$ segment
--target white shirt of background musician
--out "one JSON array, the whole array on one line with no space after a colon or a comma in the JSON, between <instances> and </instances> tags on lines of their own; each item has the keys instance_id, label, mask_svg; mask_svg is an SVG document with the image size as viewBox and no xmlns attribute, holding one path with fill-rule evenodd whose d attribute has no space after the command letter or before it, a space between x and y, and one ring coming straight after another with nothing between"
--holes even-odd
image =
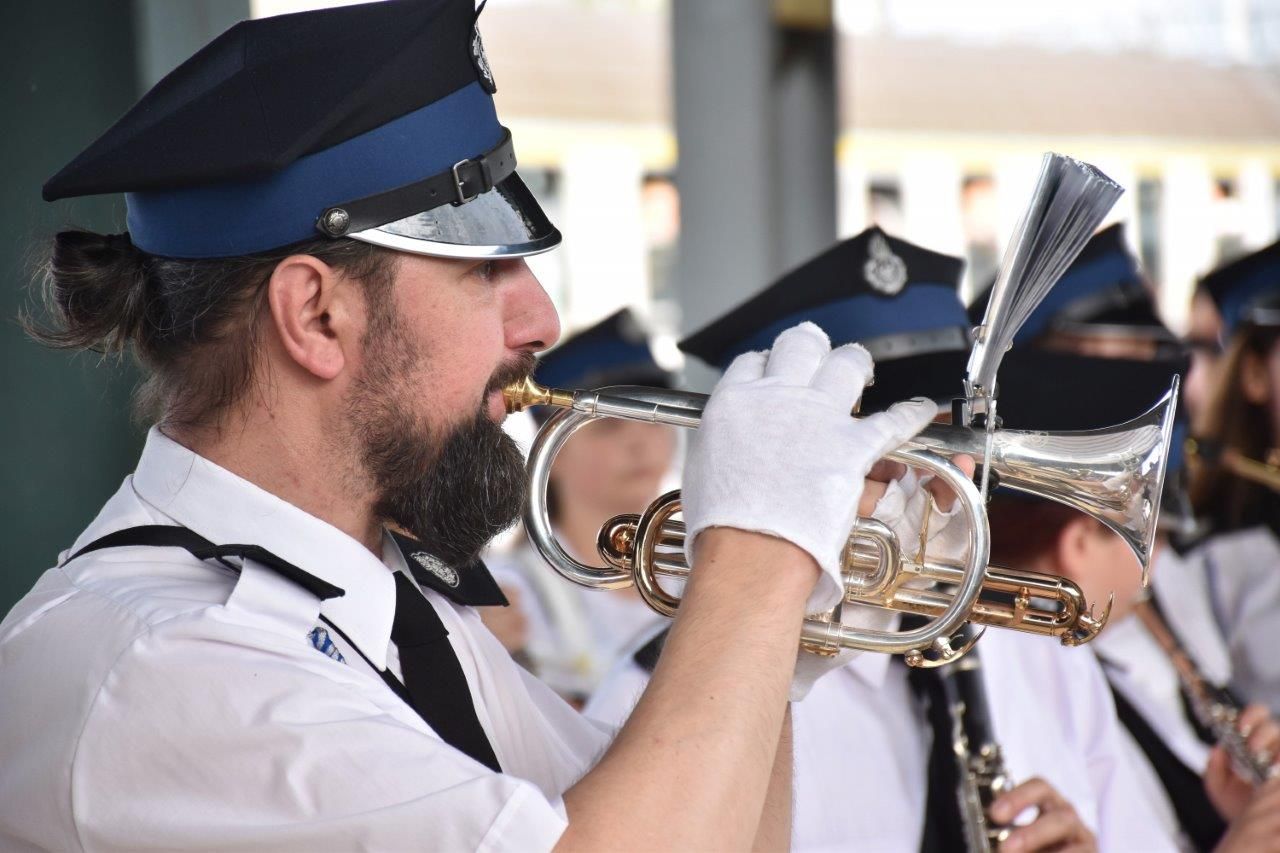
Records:
<instances>
[{"instance_id":1,"label":"white shirt of background musician","mask_svg":"<svg viewBox=\"0 0 1280 853\"><path fill-rule=\"evenodd\" d=\"M668 621L649 607L637 595L584 588L563 578L527 544L511 553L487 556L486 560L497 582L517 588L528 625L527 650L539 678L563 695L585 697L591 694L622 655L657 626Z\"/></svg>"},{"instance_id":2,"label":"white shirt of background musician","mask_svg":"<svg viewBox=\"0 0 1280 853\"><path fill-rule=\"evenodd\" d=\"M1112 622L1093 643L1098 654L1103 657L1106 675L1113 687L1127 699L1174 755L1196 773L1203 774L1208 762L1209 747L1200 740L1183 709L1179 679L1168 657L1137 618L1131 616L1121 621ZM1192 849L1189 840L1183 839L1175 808L1157 774L1136 739L1125 729L1123 735L1143 796L1149 807L1159 817L1164 833L1179 839L1185 849Z\"/></svg>"},{"instance_id":3,"label":"white shirt of background musician","mask_svg":"<svg viewBox=\"0 0 1280 853\"><path fill-rule=\"evenodd\" d=\"M427 590L426 597L443 622L471 690L478 717L506 773L497 774L445 743L337 636L345 664L314 648L307 637L322 613L338 625L377 666L396 667L390 633L395 604L393 570L405 568L392 548L380 559L342 532L170 441L153 428L137 469L74 545L72 551L109 532L143 524L181 524L216 543L257 544L347 592L325 602L249 559L238 575L173 548L125 547L94 552L46 573L0 624L0 848L73 850L204 849L224 850L433 849L538 850L552 847L567 825L560 794L581 776L607 744L607 737L514 663L473 612Z\"/></svg>"},{"instance_id":4,"label":"white shirt of background musician","mask_svg":"<svg viewBox=\"0 0 1280 853\"><path fill-rule=\"evenodd\" d=\"M1151 573L1150 584L1159 601L1163 617L1206 677L1215 684L1224 685L1232 681L1230 652L1225 638L1216 620L1209 574L1194 551L1188 556L1179 555L1172 547L1162 547L1157 550ZM1101 636L1109 636L1110 629Z\"/></svg>"},{"instance_id":5,"label":"white shirt of background musician","mask_svg":"<svg viewBox=\"0 0 1280 853\"><path fill-rule=\"evenodd\" d=\"M1231 660L1232 684L1243 700L1264 703L1275 714L1280 714L1280 655L1275 652L1280 646L1280 542L1265 526L1213 536L1190 553L1189 558L1197 561L1209 578L1210 599L1219 628L1226 638Z\"/></svg>"},{"instance_id":6,"label":"white shirt of background musician","mask_svg":"<svg viewBox=\"0 0 1280 853\"><path fill-rule=\"evenodd\" d=\"M798 851L849 850L915 851L919 849L926 798L926 772L932 733L908 682L906 668L883 655L864 654L817 682L805 700L792 706L795 752L793 846ZM1087 649L1067 649L1050 640L992 629L979 642L994 725L1015 781L1041 776L1072 802L1084 822L1097 834L1101 851L1157 851L1177 849L1172 836L1159 834L1157 816L1146 804L1124 750L1121 730L1096 659ZM625 720L648 679L646 673L629 658L613 672L587 706L587 715L615 727Z\"/></svg>"}]
</instances>

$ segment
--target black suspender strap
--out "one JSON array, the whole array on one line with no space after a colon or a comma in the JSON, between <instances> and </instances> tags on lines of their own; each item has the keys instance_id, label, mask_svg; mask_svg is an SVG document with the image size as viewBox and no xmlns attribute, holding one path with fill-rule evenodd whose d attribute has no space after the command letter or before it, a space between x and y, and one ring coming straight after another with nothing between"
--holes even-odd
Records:
<instances>
[{"instance_id":1,"label":"black suspender strap","mask_svg":"<svg viewBox=\"0 0 1280 853\"><path fill-rule=\"evenodd\" d=\"M312 575L256 545L216 545L187 528L168 525L145 525L119 530L95 540L68 558L67 563L89 552L110 548L128 546L176 547L186 550L199 560L216 560L233 571L238 571L237 567L226 561L228 557L251 559L275 571L323 600L340 597L346 593L343 589Z\"/></svg>"},{"instance_id":2,"label":"black suspender strap","mask_svg":"<svg viewBox=\"0 0 1280 853\"><path fill-rule=\"evenodd\" d=\"M1117 716L1143 751L1169 797L1182 830L1199 851L1213 850L1225 832L1226 826L1205 792L1201 776L1182 762L1128 700L1121 691L1112 686Z\"/></svg>"},{"instance_id":3,"label":"black suspender strap","mask_svg":"<svg viewBox=\"0 0 1280 853\"><path fill-rule=\"evenodd\" d=\"M395 574L397 599L391 638L397 644L405 685L385 670L378 670L338 626L322 615L320 619L338 633L382 678L388 687L423 719L442 740L498 773L502 770L476 714L464 672L448 639L448 633L435 610L409 579L399 572ZM168 525L148 525L124 529L103 536L73 554L63 565L85 554L107 548L131 546L175 547L184 549L200 560L215 560L236 573L240 568L226 559L232 557L252 559L324 600L345 595L345 590L312 575L257 545L217 545L186 528Z\"/></svg>"}]
</instances>

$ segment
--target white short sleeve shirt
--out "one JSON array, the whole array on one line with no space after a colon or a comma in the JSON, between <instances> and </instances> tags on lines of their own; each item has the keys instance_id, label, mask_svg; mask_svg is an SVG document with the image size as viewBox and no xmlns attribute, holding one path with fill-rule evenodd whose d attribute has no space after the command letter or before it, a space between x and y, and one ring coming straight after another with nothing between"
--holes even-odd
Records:
<instances>
[{"instance_id":1,"label":"white short sleeve shirt","mask_svg":"<svg viewBox=\"0 0 1280 853\"><path fill-rule=\"evenodd\" d=\"M47 572L0 624L0 849L113 850L535 850L552 848L567 824L560 795L587 771L607 745L607 737L513 663L474 612L425 589L424 593L446 628L471 690L478 717L505 772L492 771L445 743L370 668L399 669L391 637L398 550L386 548L382 560L336 529L187 450L153 429L138 466L67 555L112 531L144 524L180 524L218 544L256 544L346 591L324 602L266 567L247 560L238 574L174 548L123 547L93 552ZM344 662L317 649L308 636L324 615L349 639L334 638Z\"/></svg>"}]
</instances>

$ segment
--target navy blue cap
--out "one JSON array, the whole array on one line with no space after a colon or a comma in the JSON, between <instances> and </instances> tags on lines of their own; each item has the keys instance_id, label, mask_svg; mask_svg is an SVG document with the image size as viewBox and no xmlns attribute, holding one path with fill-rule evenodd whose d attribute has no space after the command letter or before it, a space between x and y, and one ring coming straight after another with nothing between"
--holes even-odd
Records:
<instances>
[{"instance_id":1,"label":"navy blue cap","mask_svg":"<svg viewBox=\"0 0 1280 853\"><path fill-rule=\"evenodd\" d=\"M1141 336L1172 342L1175 338L1160 319L1137 260L1127 246L1123 225L1116 223L1095 234L1075 260L1019 330L1014 339L1014 347L1027 346L1044 334L1057 331L1097 334L1116 332L1129 336ZM989 287L970 304L969 317L975 326L981 323L992 291Z\"/></svg>"},{"instance_id":2,"label":"navy blue cap","mask_svg":"<svg viewBox=\"0 0 1280 853\"><path fill-rule=\"evenodd\" d=\"M789 273L751 299L680 342L681 349L722 370L741 353L769 348L780 331L804 321L812 321L826 332L835 346L856 341L866 347L876 361L876 384L868 389L862 404L867 411L912 395L946 400L961 393L969 341L969 322L956 290L964 269L964 260L922 248L873 227L838 244Z\"/></svg>"},{"instance_id":3,"label":"navy blue cap","mask_svg":"<svg viewBox=\"0 0 1280 853\"><path fill-rule=\"evenodd\" d=\"M389 0L241 22L222 34L160 81L112 127L43 186L45 200L115 192L126 192L130 239L145 252L168 257L207 258L251 255L321 236L350 237L404 251L456 257L500 257L530 254L553 247L561 239L516 174L510 135L498 122L491 95L496 89L480 39L472 0Z\"/></svg>"},{"instance_id":4,"label":"navy blue cap","mask_svg":"<svg viewBox=\"0 0 1280 853\"><path fill-rule=\"evenodd\" d=\"M653 356L648 331L630 309L624 308L594 325L570 337L557 347L539 358L533 377L543 385L564 389L590 389L610 385L640 385L672 387L672 376L657 363Z\"/></svg>"},{"instance_id":5,"label":"navy blue cap","mask_svg":"<svg viewBox=\"0 0 1280 853\"><path fill-rule=\"evenodd\" d=\"M1067 352L1023 349L1009 354L1001 366L998 411L1004 428L1060 431L1099 429L1128 421L1141 414L1167 392L1174 377L1185 373L1188 363L1186 357L1146 360L1085 356Z\"/></svg>"},{"instance_id":6,"label":"navy blue cap","mask_svg":"<svg viewBox=\"0 0 1280 853\"><path fill-rule=\"evenodd\" d=\"M1249 309L1270 294L1280 292L1280 240L1260 250L1218 268L1202 278L1199 286L1207 291L1221 315L1223 324L1223 340L1231 337L1244 320Z\"/></svg>"}]
</instances>

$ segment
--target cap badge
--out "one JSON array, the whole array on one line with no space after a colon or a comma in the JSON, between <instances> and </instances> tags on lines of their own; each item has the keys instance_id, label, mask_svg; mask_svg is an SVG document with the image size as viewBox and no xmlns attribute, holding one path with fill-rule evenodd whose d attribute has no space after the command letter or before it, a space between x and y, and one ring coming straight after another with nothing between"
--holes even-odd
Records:
<instances>
[{"instance_id":1,"label":"cap badge","mask_svg":"<svg viewBox=\"0 0 1280 853\"><path fill-rule=\"evenodd\" d=\"M480 81L484 89L491 94L496 93L496 85L486 55L478 27L473 27L472 35L470 44L472 61L475 68L480 77Z\"/></svg>"},{"instance_id":2,"label":"cap badge","mask_svg":"<svg viewBox=\"0 0 1280 853\"><path fill-rule=\"evenodd\" d=\"M410 554L411 558L415 560L422 568L434 575L451 588L458 588L460 581L458 573L451 567L436 557L424 551L415 551Z\"/></svg>"},{"instance_id":3,"label":"cap badge","mask_svg":"<svg viewBox=\"0 0 1280 853\"><path fill-rule=\"evenodd\" d=\"M878 234L872 236L869 245L869 256L863 268L864 277L873 289L887 295L895 295L903 288L907 281L907 268L903 259L893 253L884 237Z\"/></svg>"}]
</instances>

